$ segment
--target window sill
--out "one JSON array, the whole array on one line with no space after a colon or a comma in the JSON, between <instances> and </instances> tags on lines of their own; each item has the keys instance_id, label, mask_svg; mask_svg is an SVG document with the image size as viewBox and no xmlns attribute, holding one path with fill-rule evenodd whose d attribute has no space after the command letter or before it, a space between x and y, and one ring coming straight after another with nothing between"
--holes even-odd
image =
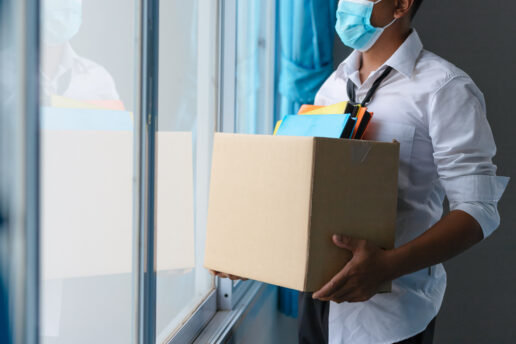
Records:
<instances>
[{"instance_id":1,"label":"window sill","mask_svg":"<svg viewBox=\"0 0 516 344\"><path fill-rule=\"evenodd\" d=\"M259 306L261 301L265 299L270 293L274 292L275 287L258 282L252 281L247 291L238 302L232 310L224 310L218 311L208 324L199 335L194 342L194 344L209 343L225 343L231 336L234 329L249 313L255 306Z\"/></svg>"}]
</instances>

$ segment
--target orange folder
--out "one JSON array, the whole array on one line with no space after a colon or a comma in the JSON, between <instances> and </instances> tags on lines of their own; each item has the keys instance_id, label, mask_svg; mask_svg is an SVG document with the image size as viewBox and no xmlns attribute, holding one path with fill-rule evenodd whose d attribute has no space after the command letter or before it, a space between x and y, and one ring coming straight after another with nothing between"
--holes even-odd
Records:
<instances>
[{"instance_id":1,"label":"orange folder","mask_svg":"<svg viewBox=\"0 0 516 344\"><path fill-rule=\"evenodd\" d=\"M357 115L357 122L353 131L352 138L353 139L361 139L367 128L373 116L373 112L368 112L369 116L366 116L367 108L365 107L361 107ZM357 137L357 131L360 130L359 137Z\"/></svg>"},{"instance_id":2,"label":"orange folder","mask_svg":"<svg viewBox=\"0 0 516 344\"><path fill-rule=\"evenodd\" d=\"M298 112L298 114L302 114L307 112L322 108L323 106L316 105L304 104L302 104Z\"/></svg>"}]
</instances>

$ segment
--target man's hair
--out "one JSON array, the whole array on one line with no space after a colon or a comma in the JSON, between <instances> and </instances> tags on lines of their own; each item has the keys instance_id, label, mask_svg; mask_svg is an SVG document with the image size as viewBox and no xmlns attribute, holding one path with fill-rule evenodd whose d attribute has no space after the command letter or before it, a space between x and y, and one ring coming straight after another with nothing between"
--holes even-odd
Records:
<instances>
[{"instance_id":1,"label":"man's hair","mask_svg":"<svg viewBox=\"0 0 516 344\"><path fill-rule=\"evenodd\" d=\"M414 0L414 2L412 6L412 11L411 16L412 20L415 16L423 1L424 0Z\"/></svg>"}]
</instances>

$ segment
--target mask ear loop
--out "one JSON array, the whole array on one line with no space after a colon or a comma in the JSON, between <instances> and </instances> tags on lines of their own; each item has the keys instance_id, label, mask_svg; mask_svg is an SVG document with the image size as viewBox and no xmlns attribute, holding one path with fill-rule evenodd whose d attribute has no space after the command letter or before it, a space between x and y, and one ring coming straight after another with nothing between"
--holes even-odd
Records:
<instances>
[{"instance_id":1,"label":"mask ear loop","mask_svg":"<svg viewBox=\"0 0 516 344\"><path fill-rule=\"evenodd\" d=\"M392 21L382 28L384 30L386 29L394 23L398 18L394 18ZM377 0L373 2L373 6L381 2L383 0Z\"/></svg>"},{"instance_id":2,"label":"mask ear loop","mask_svg":"<svg viewBox=\"0 0 516 344\"><path fill-rule=\"evenodd\" d=\"M394 18L392 21L382 28L384 30L391 26L398 18Z\"/></svg>"}]
</instances>

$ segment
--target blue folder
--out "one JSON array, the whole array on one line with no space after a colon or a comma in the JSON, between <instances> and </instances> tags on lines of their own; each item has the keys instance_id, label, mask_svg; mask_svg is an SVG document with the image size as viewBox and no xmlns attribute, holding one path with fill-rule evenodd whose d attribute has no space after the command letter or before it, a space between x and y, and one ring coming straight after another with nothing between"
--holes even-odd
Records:
<instances>
[{"instance_id":1,"label":"blue folder","mask_svg":"<svg viewBox=\"0 0 516 344\"><path fill-rule=\"evenodd\" d=\"M285 116L276 134L276 135L324 137L329 138L349 138L353 131L354 124L357 120L349 115L351 114L340 114L338 115L289 115Z\"/></svg>"}]
</instances>

